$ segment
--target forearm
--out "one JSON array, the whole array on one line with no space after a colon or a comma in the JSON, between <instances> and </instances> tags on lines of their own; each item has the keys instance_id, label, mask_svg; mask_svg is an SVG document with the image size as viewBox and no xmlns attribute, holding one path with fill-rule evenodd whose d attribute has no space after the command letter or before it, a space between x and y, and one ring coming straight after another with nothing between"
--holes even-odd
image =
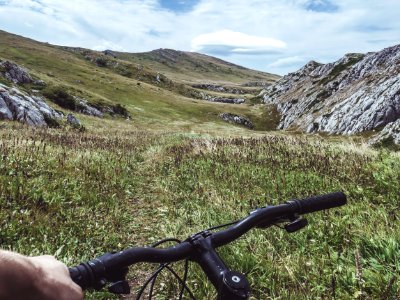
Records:
<instances>
[{"instance_id":1,"label":"forearm","mask_svg":"<svg viewBox=\"0 0 400 300\"><path fill-rule=\"evenodd\" d=\"M68 268L62 263L58 261L52 256L27 257L16 253L0 250L0 299L4 300L13 299L51 300L55 299L60 300L79 300L83 299L83 294L81 288L72 281L69 275Z\"/></svg>"},{"instance_id":2,"label":"forearm","mask_svg":"<svg viewBox=\"0 0 400 300\"><path fill-rule=\"evenodd\" d=\"M39 279L37 270L35 266L29 258L16 253L0 250L0 299L26 299L35 294L31 292L37 289Z\"/></svg>"}]
</instances>

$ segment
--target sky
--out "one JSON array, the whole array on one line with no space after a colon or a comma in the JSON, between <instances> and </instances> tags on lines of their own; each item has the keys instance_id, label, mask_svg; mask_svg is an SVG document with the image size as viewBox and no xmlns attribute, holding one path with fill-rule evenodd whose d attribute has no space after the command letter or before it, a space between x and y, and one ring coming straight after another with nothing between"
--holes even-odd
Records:
<instances>
[{"instance_id":1,"label":"sky","mask_svg":"<svg viewBox=\"0 0 400 300\"><path fill-rule=\"evenodd\" d=\"M109 49L118 51L143 52L161 48L168 48L185 51L194 51L214 56L250 68L282 75L295 71L312 59L325 64L337 60L346 53L355 52L365 53L382 49L400 43L400 0L394 0L207 0L35 0L0 0L0 29L40 41L59 45L76 46L99 50Z\"/></svg>"}]
</instances>

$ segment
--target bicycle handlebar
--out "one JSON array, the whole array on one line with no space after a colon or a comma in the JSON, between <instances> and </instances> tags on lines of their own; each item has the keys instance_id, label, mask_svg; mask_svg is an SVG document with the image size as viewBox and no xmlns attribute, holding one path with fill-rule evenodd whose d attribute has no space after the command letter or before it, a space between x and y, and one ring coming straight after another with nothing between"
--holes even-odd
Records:
<instances>
[{"instance_id":1,"label":"bicycle handlebar","mask_svg":"<svg viewBox=\"0 0 400 300\"><path fill-rule=\"evenodd\" d=\"M340 192L333 193L317 196L307 198L300 200L293 200L288 202L293 202L297 204L299 208L298 214L305 214L336 207L346 204L346 197L344 193Z\"/></svg>"},{"instance_id":2,"label":"bicycle handlebar","mask_svg":"<svg viewBox=\"0 0 400 300\"><path fill-rule=\"evenodd\" d=\"M192 257L196 251L192 242L193 238L205 232L194 235L187 240L177 245L168 248L158 249L149 247L141 248L132 248L118 252L107 253L95 259L77 266L69 268L70 273L72 280L84 289L90 288L101 289L107 281L116 282L114 281L124 280L128 267L133 264L140 262L159 263L169 263ZM211 240L211 247L216 248L225 245L235 240L254 227L266 227L281 220L291 219L296 215L300 215L340 206L346 204L346 197L344 193L338 192L324 195L307 198L300 200L292 200L280 205L264 207L256 210L246 217L227 229L214 233L207 233Z\"/></svg>"}]
</instances>

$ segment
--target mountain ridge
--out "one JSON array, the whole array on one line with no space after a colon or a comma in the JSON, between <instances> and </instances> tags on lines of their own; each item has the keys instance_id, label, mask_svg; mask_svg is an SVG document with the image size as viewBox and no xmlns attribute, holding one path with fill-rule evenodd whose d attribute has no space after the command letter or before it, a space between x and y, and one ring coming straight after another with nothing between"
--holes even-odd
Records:
<instances>
[{"instance_id":1,"label":"mountain ridge","mask_svg":"<svg viewBox=\"0 0 400 300\"><path fill-rule=\"evenodd\" d=\"M150 51L134 53L111 51L115 54L116 58L140 64L144 63L149 66L160 71L172 79L185 82L194 83L204 82L208 83L223 82L229 81L223 78L228 77L230 81L239 84L245 84L247 80L254 81L259 81L267 83L272 83L280 78L281 76L265 72L254 70L211 56L201 53L177 50L165 48L161 48ZM190 77L179 76L175 71L179 71L184 74L190 74ZM222 76L215 76L220 73Z\"/></svg>"}]
</instances>

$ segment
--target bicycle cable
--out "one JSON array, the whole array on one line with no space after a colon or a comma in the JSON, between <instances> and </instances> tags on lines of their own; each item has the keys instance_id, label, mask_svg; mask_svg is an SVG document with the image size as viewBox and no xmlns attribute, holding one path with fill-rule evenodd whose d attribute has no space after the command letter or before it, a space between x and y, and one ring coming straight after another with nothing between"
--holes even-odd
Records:
<instances>
[{"instance_id":1,"label":"bicycle cable","mask_svg":"<svg viewBox=\"0 0 400 300\"><path fill-rule=\"evenodd\" d=\"M175 278L179 281L182 286L179 295L179 300L182 300L185 289L189 294L191 299L195 300L195 298L189 287L186 285L188 275L189 265L189 260L186 258L184 268L184 274L183 279L176 273L172 267L170 267L170 263L162 264L157 268L147 280L139 291L136 299L140 300L140 298L143 294L149 284L150 284L149 296L149 300L151 300L154 288L158 275L165 269L166 269L173 274ZM181 240L174 238L167 238L159 241L151 245L151 247L155 248L165 243L170 242L175 242L178 244L182 242ZM206 231L214 230L233 225L239 222L239 220L231 222L211 227L206 229Z\"/></svg>"},{"instance_id":2,"label":"bicycle cable","mask_svg":"<svg viewBox=\"0 0 400 300\"><path fill-rule=\"evenodd\" d=\"M149 284L150 284L149 296L149 300L153 299L152 298L154 288L158 275L165 269L172 273L182 286L179 296L179 300L182 300L185 289L189 294L189 295L192 300L196 300L192 292L186 283L187 281L189 266L189 260L186 258L184 268L184 274L183 279L178 275L172 267L170 267L170 263L163 264L162 262L159 266L146 281L141 288L138 293L136 299L139 300L143 294ZM162 244L169 242L175 242L178 244L182 242L178 239L174 238L166 238L155 243L150 246L155 248Z\"/></svg>"}]
</instances>

